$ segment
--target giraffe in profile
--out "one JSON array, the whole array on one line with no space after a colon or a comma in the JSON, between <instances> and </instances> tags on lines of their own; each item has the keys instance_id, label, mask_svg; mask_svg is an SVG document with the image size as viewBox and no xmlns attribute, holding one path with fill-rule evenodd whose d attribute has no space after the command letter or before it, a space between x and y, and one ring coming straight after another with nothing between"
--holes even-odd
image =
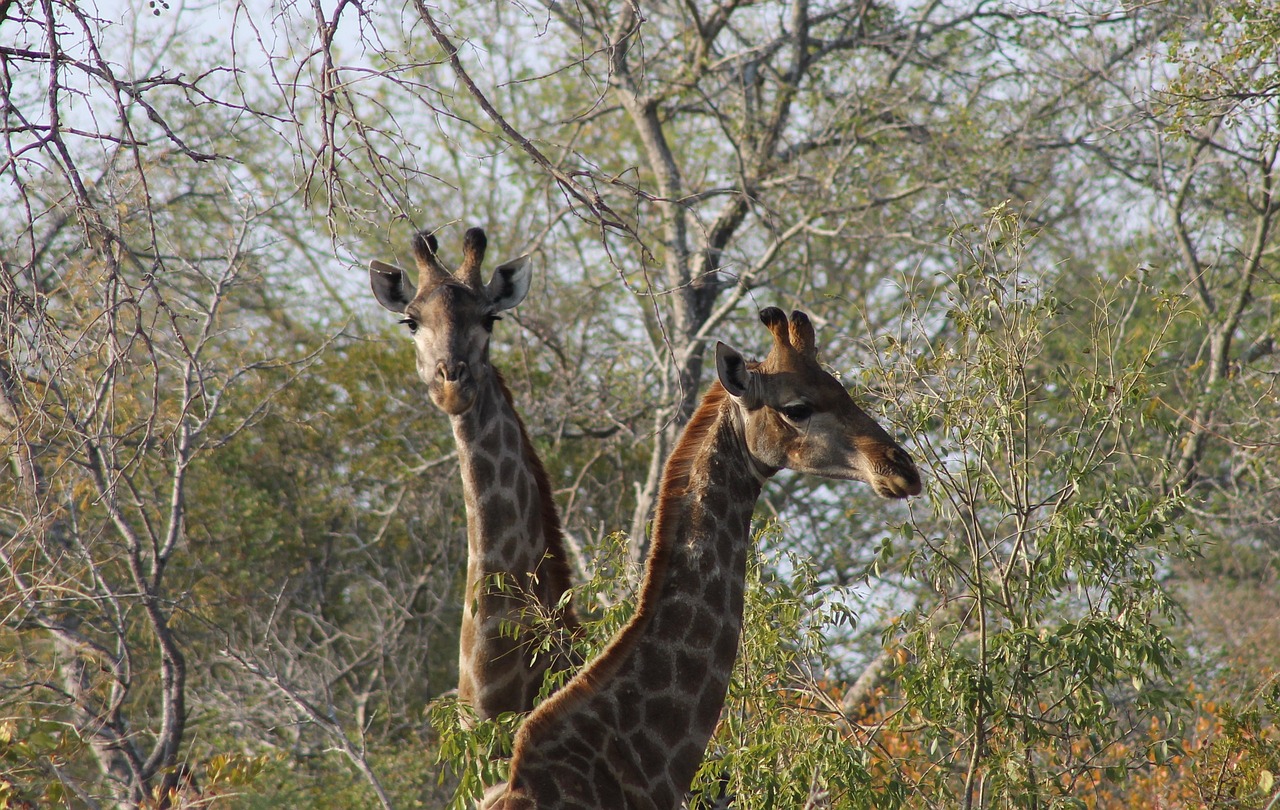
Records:
<instances>
[{"instance_id":1,"label":"giraffe in profile","mask_svg":"<svg viewBox=\"0 0 1280 810\"><path fill-rule=\"evenodd\" d=\"M403 269L377 260L370 262L370 282L375 297L384 308L402 315L415 344L417 370L434 405L449 416L458 451L467 519L468 558L460 638L458 696L484 720L506 712L528 713L533 707L548 668L563 670L578 664L557 646L539 655L536 646L546 635L530 631L534 612L541 615L571 636L580 627L568 597L570 574L560 522L546 473L513 406L511 393L489 359L491 333L502 312L518 305L529 291L531 274L526 255L497 267L486 285L480 273L488 240L480 228L471 228L465 233L462 263L454 275L438 259L436 237L420 231L411 242L418 273L417 287Z\"/></svg>"},{"instance_id":2,"label":"giraffe in profile","mask_svg":"<svg viewBox=\"0 0 1280 810\"><path fill-rule=\"evenodd\" d=\"M817 362L814 328L805 313L766 308L759 316L773 336L773 347L763 363L749 364L738 352L721 343L716 346L717 379L691 418L664 469L650 549L636 613L608 647L528 717L516 736L508 783L489 789L483 805L490 810L671 810L680 806L701 763L724 702L741 632L751 515L765 481L783 468L831 478L865 481L883 498L903 498L921 492L921 477L911 458L873 419L855 405L845 388Z\"/></svg>"}]
</instances>

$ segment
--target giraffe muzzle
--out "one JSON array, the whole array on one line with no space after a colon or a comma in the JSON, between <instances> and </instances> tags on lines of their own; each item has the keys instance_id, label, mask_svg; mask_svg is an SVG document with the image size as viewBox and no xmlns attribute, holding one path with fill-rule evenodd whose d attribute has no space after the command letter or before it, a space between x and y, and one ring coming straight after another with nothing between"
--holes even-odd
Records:
<instances>
[{"instance_id":1,"label":"giraffe muzzle","mask_svg":"<svg viewBox=\"0 0 1280 810\"><path fill-rule=\"evenodd\" d=\"M476 381L469 371L468 364L463 361L448 363L441 361L436 366L434 378L428 381L429 391L432 399L441 410L452 416L457 416L469 410L475 402L477 391Z\"/></svg>"},{"instance_id":2,"label":"giraffe muzzle","mask_svg":"<svg viewBox=\"0 0 1280 810\"><path fill-rule=\"evenodd\" d=\"M922 490L921 476L918 469L908 453L898 448L890 448L884 452L884 461L878 468L871 483L876 492L883 497L892 498L902 498L919 495Z\"/></svg>"}]
</instances>

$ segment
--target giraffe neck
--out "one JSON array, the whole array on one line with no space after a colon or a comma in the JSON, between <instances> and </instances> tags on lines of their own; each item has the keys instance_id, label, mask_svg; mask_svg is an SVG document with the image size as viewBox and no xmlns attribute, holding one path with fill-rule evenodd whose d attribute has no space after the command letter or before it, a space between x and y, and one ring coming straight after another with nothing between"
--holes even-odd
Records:
<instances>
[{"instance_id":1,"label":"giraffe neck","mask_svg":"<svg viewBox=\"0 0 1280 810\"><path fill-rule=\"evenodd\" d=\"M570 583L559 520L546 474L512 405L510 393L495 369L479 392L473 408L451 419L459 456L467 518L468 555L459 656L459 698L470 704L481 718L492 718L503 712L527 712L532 709L548 666L569 666L546 652L535 656L536 639L528 630L531 610L549 616L569 631L578 627L572 612L558 606ZM526 629L512 635L512 626Z\"/></svg>"},{"instance_id":2,"label":"giraffe neck","mask_svg":"<svg viewBox=\"0 0 1280 810\"><path fill-rule=\"evenodd\" d=\"M767 472L757 472L747 453L737 408L717 384L694 415L668 463L660 495L652 545L635 615L606 651L528 719L517 738L508 807L522 806L515 797L532 799L535 807L678 807L688 789L720 715L740 638L751 514ZM547 803L554 795L578 797L567 803Z\"/></svg>"}]
</instances>

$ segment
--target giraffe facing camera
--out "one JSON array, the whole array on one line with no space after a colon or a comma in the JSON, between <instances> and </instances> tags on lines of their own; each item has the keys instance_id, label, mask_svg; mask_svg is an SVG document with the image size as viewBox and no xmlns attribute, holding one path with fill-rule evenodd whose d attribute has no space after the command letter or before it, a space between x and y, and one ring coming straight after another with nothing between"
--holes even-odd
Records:
<instances>
[{"instance_id":1,"label":"giraffe facing camera","mask_svg":"<svg viewBox=\"0 0 1280 810\"><path fill-rule=\"evenodd\" d=\"M490 338L499 314L521 303L530 288L531 271L527 255L498 266L487 285L480 274L487 242L483 229L471 228L465 234L462 264L455 275L438 258L436 236L424 232L414 235L412 246L419 277L416 286L401 268L375 259L369 264L370 284L377 301L386 309L401 314L414 342L417 370L434 404L449 416L457 447L467 518L468 558L460 637L458 696L482 719L531 710L549 669L566 670L580 663L567 648L567 636L578 633L579 625L568 599L570 573L560 521L544 466L534 449L500 373L489 362ZM535 617L544 617L566 634L566 644L555 653L536 653L545 634Z\"/></svg>"}]
</instances>

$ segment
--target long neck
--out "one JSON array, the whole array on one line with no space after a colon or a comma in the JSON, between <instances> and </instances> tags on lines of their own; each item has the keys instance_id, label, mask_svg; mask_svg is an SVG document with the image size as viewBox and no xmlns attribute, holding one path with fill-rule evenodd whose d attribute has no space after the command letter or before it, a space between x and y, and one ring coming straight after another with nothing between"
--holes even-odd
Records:
<instances>
[{"instance_id":1,"label":"long neck","mask_svg":"<svg viewBox=\"0 0 1280 810\"><path fill-rule=\"evenodd\" d=\"M519 737L512 767L513 788L538 792L548 770L556 767L547 754L580 738L591 740L604 725L610 774L625 795L632 791L659 808L676 807L690 785L720 714L739 643L751 515L764 479L753 472L735 407L716 385L694 415L668 463L661 490L650 553L635 615L606 651L528 719ZM609 787L597 784L595 801L603 801ZM599 782L586 773L576 778Z\"/></svg>"},{"instance_id":2,"label":"long neck","mask_svg":"<svg viewBox=\"0 0 1280 810\"><path fill-rule=\"evenodd\" d=\"M531 710L551 658L544 654L535 660L526 632L512 635L511 628L529 625L530 611L548 617L570 631L578 626L572 612L557 608L570 580L560 526L546 474L511 403L511 396L495 370L483 385L472 408L452 420L462 476L468 528L468 558L460 649L459 696L486 718L508 711L525 712Z\"/></svg>"},{"instance_id":3,"label":"long neck","mask_svg":"<svg viewBox=\"0 0 1280 810\"><path fill-rule=\"evenodd\" d=\"M746 567L750 537L750 521L764 480L755 474L745 446L739 412L726 396L718 399L709 394L672 454L660 491L651 550L634 625L635 640L619 640L621 644L633 643L629 671L618 675L619 688L644 690L645 732L665 753L664 771L678 802L690 785L717 722L724 702L741 635Z\"/></svg>"},{"instance_id":4,"label":"long neck","mask_svg":"<svg viewBox=\"0 0 1280 810\"><path fill-rule=\"evenodd\" d=\"M463 484L468 527L469 551L494 571L520 565L530 571L545 550L548 518L555 524L551 529L558 534L558 520L554 512L542 514L543 492L549 489L541 463L529 443L523 424L513 408L508 391L496 371L485 376L472 408L451 420L457 448Z\"/></svg>"}]
</instances>

